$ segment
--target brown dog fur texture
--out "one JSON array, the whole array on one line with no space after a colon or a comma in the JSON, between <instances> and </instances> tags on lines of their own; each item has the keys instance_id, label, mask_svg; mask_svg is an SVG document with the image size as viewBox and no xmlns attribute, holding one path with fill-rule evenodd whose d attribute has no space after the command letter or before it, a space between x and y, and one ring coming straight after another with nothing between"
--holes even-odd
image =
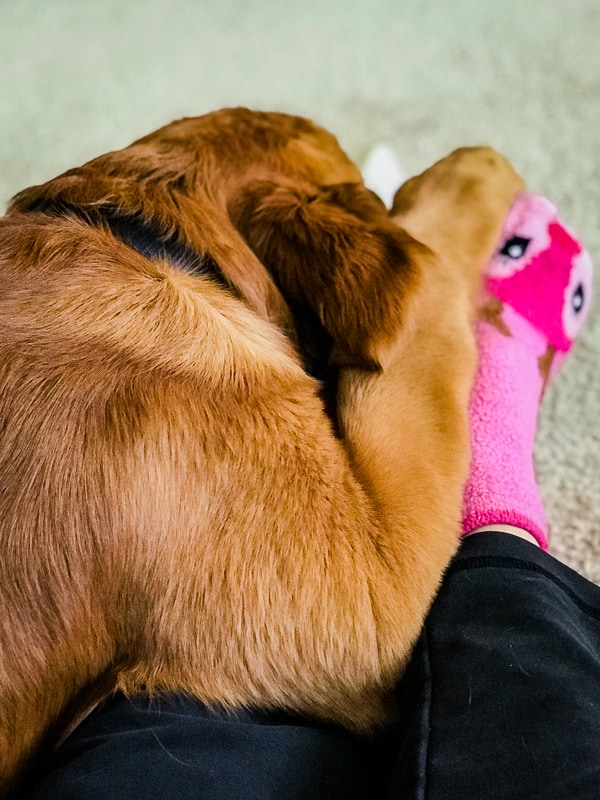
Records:
<instances>
[{"instance_id":1,"label":"brown dog fur texture","mask_svg":"<svg viewBox=\"0 0 600 800\"><path fill-rule=\"evenodd\" d=\"M332 136L303 118L234 109L176 122L129 146L18 195L0 224L0 422L0 785L5 791L79 704L115 687L128 692L182 691L223 707L285 708L365 732L386 717L386 694L402 669L456 543L468 457L467 404L476 359L470 320L480 274L521 181L504 159L485 147L458 151L400 189L391 218L362 184L359 173ZM101 224L91 226L76 215L42 213L48 202L91 214L107 206L135 214L219 265L231 288L130 249ZM336 432L324 410L319 387L300 362L296 310L313 315L331 340L330 361L338 370Z\"/></svg>"}]
</instances>

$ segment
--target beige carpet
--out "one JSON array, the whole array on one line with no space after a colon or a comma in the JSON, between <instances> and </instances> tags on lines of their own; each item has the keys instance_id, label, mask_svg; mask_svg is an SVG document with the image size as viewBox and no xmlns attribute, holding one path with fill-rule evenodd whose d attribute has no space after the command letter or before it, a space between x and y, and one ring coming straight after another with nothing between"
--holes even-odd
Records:
<instances>
[{"instance_id":1,"label":"beige carpet","mask_svg":"<svg viewBox=\"0 0 600 800\"><path fill-rule=\"evenodd\" d=\"M25 185L39 182L104 151L117 148L177 116L198 114L224 105L241 104L306 114L333 130L353 158L361 160L373 142L385 141L394 147L408 174L420 171L458 145L489 143L509 157L533 190L545 193L561 208L564 217L579 232L595 260L600 264L600 5L597 0L399 0L255 0L101 0L0 0L0 204ZM600 584L600 312L595 311L577 349L544 399L537 451L538 475L551 525L553 553Z\"/></svg>"}]
</instances>

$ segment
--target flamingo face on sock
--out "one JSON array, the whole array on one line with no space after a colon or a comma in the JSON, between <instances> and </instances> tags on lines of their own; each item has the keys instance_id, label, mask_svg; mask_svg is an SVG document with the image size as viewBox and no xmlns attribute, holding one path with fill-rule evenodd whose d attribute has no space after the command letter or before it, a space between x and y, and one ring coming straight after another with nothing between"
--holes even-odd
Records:
<instances>
[{"instance_id":1,"label":"flamingo face on sock","mask_svg":"<svg viewBox=\"0 0 600 800\"><path fill-rule=\"evenodd\" d=\"M503 228L499 247L487 266L486 284L488 291L530 322L546 339L549 346L564 355L569 351L583 324L591 303L592 289L592 264L589 256L575 237L559 219L557 210L549 201L538 195L525 193L517 197L507 216Z\"/></svg>"}]
</instances>

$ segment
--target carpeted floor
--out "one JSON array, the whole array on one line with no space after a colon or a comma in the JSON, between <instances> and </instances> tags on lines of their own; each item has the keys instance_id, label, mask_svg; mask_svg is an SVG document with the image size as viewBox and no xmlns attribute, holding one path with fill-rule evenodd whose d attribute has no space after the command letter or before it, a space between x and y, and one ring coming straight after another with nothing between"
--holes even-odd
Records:
<instances>
[{"instance_id":1,"label":"carpeted floor","mask_svg":"<svg viewBox=\"0 0 600 800\"><path fill-rule=\"evenodd\" d=\"M314 0L242 2L238 0L21 0L17 3L0 0L0 204L22 187L39 182L107 150L115 149L172 119L235 103L308 115L335 132L351 156L360 161L374 142L386 142L394 147L408 175L419 171L457 146L487 142L508 156L532 190L543 192L557 204L600 265L600 4L595 0L401 0ZM552 552L600 584L600 311L595 311L575 352L544 399L536 454L538 474L552 530Z\"/></svg>"}]
</instances>

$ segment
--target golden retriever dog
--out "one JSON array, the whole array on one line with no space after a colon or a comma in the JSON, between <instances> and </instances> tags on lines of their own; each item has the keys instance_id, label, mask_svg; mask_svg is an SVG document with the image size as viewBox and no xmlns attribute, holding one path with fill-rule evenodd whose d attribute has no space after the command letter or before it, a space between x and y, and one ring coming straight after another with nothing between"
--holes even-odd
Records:
<instances>
[{"instance_id":1,"label":"golden retriever dog","mask_svg":"<svg viewBox=\"0 0 600 800\"><path fill-rule=\"evenodd\" d=\"M187 692L210 704L285 709L366 732L387 716L387 695L402 670L458 538L462 493L469 462L467 406L476 356L470 320L480 275L521 181L504 159L485 147L458 151L400 189L391 218L332 135L303 118L234 108L176 122L132 144L17 195L0 224L0 481L0 793L5 793L80 712L114 689L128 693Z\"/></svg>"}]
</instances>

